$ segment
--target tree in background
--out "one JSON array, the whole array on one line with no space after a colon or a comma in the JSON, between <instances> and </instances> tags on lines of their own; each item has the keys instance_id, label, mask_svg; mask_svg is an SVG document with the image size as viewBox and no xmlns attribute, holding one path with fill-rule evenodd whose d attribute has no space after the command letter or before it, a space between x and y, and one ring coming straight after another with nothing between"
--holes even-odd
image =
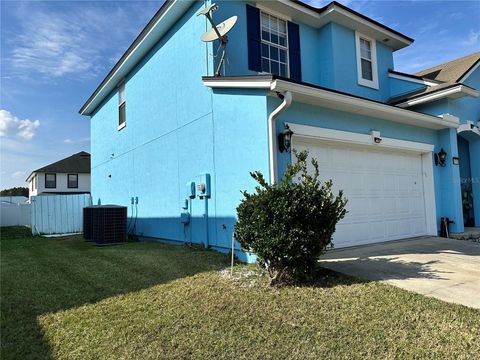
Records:
<instances>
[{"instance_id":1,"label":"tree in background","mask_svg":"<svg viewBox=\"0 0 480 360\"><path fill-rule=\"evenodd\" d=\"M26 187L12 187L14 188L5 189L1 191L0 192L0 196L23 196L28 197L29 195L29 189Z\"/></svg>"}]
</instances>

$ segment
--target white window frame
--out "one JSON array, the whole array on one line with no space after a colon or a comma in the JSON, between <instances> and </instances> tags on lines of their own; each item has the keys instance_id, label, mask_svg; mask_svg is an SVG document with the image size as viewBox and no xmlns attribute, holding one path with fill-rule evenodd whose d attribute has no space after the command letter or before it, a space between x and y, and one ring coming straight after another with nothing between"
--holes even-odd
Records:
<instances>
[{"instance_id":1,"label":"white window frame","mask_svg":"<svg viewBox=\"0 0 480 360\"><path fill-rule=\"evenodd\" d=\"M125 83L123 80L118 86L118 123L120 120L120 108L121 106L125 106L125 120L121 125L120 122L117 129L118 131L126 127L126 96ZM123 90L124 98L122 102L121 98L121 94L120 96L122 90Z\"/></svg>"},{"instance_id":2,"label":"white window frame","mask_svg":"<svg viewBox=\"0 0 480 360\"><path fill-rule=\"evenodd\" d=\"M269 46L275 47L286 51L286 60L285 64L286 68L286 73L285 77L290 79L290 69L289 48L288 25L289 19L262 7L258 7L260 10L260 39L261 45L265 44ZM263 39L262 34L262 14L264 14L278 19L285 22L286 46L279 45ZM272 73L263 71L263 61L262 50L260 53L261 60L260 58L262 70L259 74L274 74ZM280 63L280 59L276 62ZM273 61L270 59L269 57L269 61Z\"/></svg>"},{"instance_id":3,"label":"white window frame","mask_svg":"<svg viewBox=\"0 0 480 360\"><path fill-rule=\"evenodd\" d=\"M358 82L361 85L379 90L378 75L377 60L376 43L375 39L371 38L360 33L356 31L355 33L356 43L357 72ZM364 79L362 76L361 51L360 42L360 38L370 42L371 57L372 69L372 80Z\"/></svg>"}]
</instances>

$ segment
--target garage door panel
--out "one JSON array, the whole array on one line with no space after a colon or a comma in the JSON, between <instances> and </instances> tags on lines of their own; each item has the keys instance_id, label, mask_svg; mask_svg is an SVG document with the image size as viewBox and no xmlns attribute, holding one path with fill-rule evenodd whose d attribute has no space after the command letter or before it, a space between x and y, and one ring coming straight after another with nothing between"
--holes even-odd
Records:
<instances>
[{"instance_id":1,"label":"garage door panel","mask_svg":"<svg viewBox=\"0 0 480 360\"><path fill-rule=\"evenodd\" d=\"M316 158L319 164L320 176L321 181L332 180L335 193L342 189L348 200L347 208L349 212L343 220L337 225L333 240L336 247L346 246L391 240L422 235L426 235L425 204L423 189L422 161L420 154L410 154L344 145L340 146L329 143L310 142L294 144L294 148L300 151L308 149L310 155Z\"/></svg>"}]
</instances>

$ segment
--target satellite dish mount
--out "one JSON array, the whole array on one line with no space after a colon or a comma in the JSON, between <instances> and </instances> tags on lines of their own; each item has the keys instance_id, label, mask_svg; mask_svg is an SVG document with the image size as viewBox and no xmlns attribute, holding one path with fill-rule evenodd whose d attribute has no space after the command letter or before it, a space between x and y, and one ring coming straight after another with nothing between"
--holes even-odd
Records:
<instances>
[{"instance_id":1,"label":"satellite dish mount","mask_svg":"<svg viewBox=\"0 0 480 360\"><path fill-rule=\"evenodd\" d=\"M233 16L218 25L215 24L212 18L212 12L218 10L218 6L216 4L212 4L201 11L196 16L204 15L208 20L212 26L212 28L201 36L201 40L205 42L212 42L216 40L220 40L220 46L222 50L222 54L217 68L215 72L216 77L221 77L221 69L224 68L227 50L228 38L227 34L234 26L237 20L237 16Z\"/></svg>"}]
</instances>

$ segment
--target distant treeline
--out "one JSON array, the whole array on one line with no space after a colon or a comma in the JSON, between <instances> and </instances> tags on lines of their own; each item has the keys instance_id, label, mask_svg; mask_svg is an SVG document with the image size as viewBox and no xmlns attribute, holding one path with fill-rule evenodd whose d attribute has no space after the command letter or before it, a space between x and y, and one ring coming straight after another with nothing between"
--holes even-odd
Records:
<instances>
[{"instance_id":1,"label":"distant treeline","mask_svg":"<svg viewBox=\"0 0 480 360\"><path fill-rule=\"evenodd\" d=\"M29 189L26 187L12 187L14 188L5 189L0 191L0 196L23 196L28 197L29 195Z\"/></svg>"}]
</instances>

